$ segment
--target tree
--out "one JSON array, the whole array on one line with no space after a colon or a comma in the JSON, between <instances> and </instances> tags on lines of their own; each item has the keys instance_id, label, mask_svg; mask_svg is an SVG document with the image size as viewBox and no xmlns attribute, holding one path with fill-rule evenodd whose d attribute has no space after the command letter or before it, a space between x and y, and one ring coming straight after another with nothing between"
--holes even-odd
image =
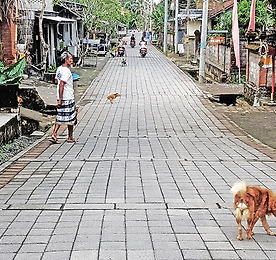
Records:
<instances>
[{"instance_id":1,"label":"tree","mask_svg":"<svg viewBox=\"0 0 276 260\"><path fill-rule=\"evenodd\" d=\"M46 6L46 1L44 0L42 0L42 8L39 17L39 32L41 43L43 49L42 50L42 67L43 71L46 71L47 55L49 50L49 46L45 41L43 34L43 17Z\"/></svg>"},{"instance_id":2,"label":"tree","mask_svg":"<svg viewBox=\"0 0 276 260\"><path fill-rule=\"evenodd\" d=\"M126 9L122 7L120 0L75 0L73 1L81 4L85 6L81 14L86 33L86 39L90 39L93 34L101 33L105 33L108 35L114 35L117 31L118 25L128 19L128 13ZM87 44L85 49L80 55L77 65L81 65L80 64L84 56L87 54L89 45ZM64 6L62 0L55 0L60 6Z\"/></svg>"},{"instance_id":3,"label":"tree","mask_svg":"<svg viewBox=\"0 0 276 260\"><path fill-rule=\"evenodd\" d=\"M128 20L128 11L124 8L119 0L100 0L102 1L96 0L70 0L68 1L80 3L85 6L81 15L82 15L85 27L88 34L101 32L105 32L109 34L113 32L113 31L117 29L118 24ZM55 3L63 6L62 0L54 0Z\"/></svg>"},{"instance_id":4,"label":"tree","mask_svg":"<svg viewBox=\"0 0 276 260\"><path fill-rule=\"evenodd\" d=\"M6 18L10 17L12 12L13 12L14 8L15 2L14 0L0 0L0 13L2 17Z\"/></svg>"},{"instance_id":5,"label":"tree","mask_svg":"<svg viewBox=\"0 0 276 260\"><path fill-rule=\"evenodd\" d=\"M123 7L129 10L129 20L128 27L131 28L140 28L144 22L143 15L143 0L121 0Z\"/></svg>"},{"instance_id":6,"label":"tree","mask_svg":"<svg viewBox=\"0 0 276 260\"><path fill-rule=\"evenodd\" d=\"M245 0L243 0L239 2L238 7L238 12L240 31L240 35L245 35L246 32L248 28L248 26L250 19L250 13L251 1ZM267 11L267 0L256 0L256 21L255 19L256 27L257 29L261 29L265 26L267 26L268 22L269 15Z\"/></svg>"},{"instance_id":7,"label":"tree","mask_svg":"<svg viewBox=\"0 0 276 260\"><path fill-rule=\"evenodd\" d=\"M243 0L238 3L238 12L239 24L240 36L244 36L247 30L250 18L250 13L251 1L249 0ZM256 29L262 29L263 27L268 25L268 23L270 15L267 11L267 5L268 1L266 0L256 0ZM232 12L225 12L219 17L218 17L216 21L217 23L215 27L216 30L228 30L229 34L229 37L231 37L232 27Z\"/></svg>"},{"instance_id":8,"label":"tree","mask_svg":"<svg viewBox=\"0 0 276 260\"><path fill-rule=\"evenodd\" d=\"M165 5L164 0L155 6L155 7L153 12L151 16L153 22L153 26L155 33L155 34L160 35L164 30L164 21Z\"/></svg>"},{"instance_id":9,"label":"tree","mask_svg":"<svg viewBox=\"0 0 276 260\"><path fill-rule=\"evenodd\" d=\"M104 32L110 33L114 30L116 30L118 24L122 22L125 13L121 5L119 0L100 0L102 1L94 0L78 0L78 2L85 5L84 14L84 24L86 28L89 33L94 32L101 32L106 31Z\"/></svg>"}]
</instances>

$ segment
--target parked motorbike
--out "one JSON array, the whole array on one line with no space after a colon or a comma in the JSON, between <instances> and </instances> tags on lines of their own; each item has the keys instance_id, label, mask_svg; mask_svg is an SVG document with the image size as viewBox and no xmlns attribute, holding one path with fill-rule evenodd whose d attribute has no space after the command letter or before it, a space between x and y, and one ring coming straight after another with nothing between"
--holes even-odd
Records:
<instances>
[{"instance_id":1,"label":"parked motorbike","mask_svg":"<svg viewBox=\"0 0 276 260\"><path fill-rule=\"evenodd\" d=\"M134 48L135 46L135 40L131 40L130 44L131 48Z\"/></svg>"},{"instance_id":2,"label":"parked motorbike","mask_svg":"<svg viewBox=\"0 0 276 260\"><path fill-rule=\"evenodd\" d=\"M145 47L144 47L140 48L139 52L140 50L140 55L141 57L145 57L147 53L147 48Z\"/></svg>"}]
</instances>

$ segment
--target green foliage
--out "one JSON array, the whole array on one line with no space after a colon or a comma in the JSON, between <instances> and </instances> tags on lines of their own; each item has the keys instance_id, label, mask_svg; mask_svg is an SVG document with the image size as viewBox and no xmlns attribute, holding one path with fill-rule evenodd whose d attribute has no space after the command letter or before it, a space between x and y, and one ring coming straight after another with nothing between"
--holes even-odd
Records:
<instances>
[{"instance_id":1,"label":"green foliage","mask_svg":"<svg viewBox=\"0 0 276 260\"><path fill-rule=\"evenodd\" d=\"M216 20L217 23L215 27L215 30L227 30L231 35L232 27L232 12L224 12L223 15L219 16Z\"/></svg>"},{"instance_id":2,"label":"green foliage","mask_svg":"<svg viewBox=\"0 0 276 260\"><path fill-rule=\"evenodd\" d=\"M0 159L5 159L6 157L5 153L7 152L12 148L10 144L8 144L0 146Z\"/></svg>"},{"instance_id":3,"label":"green foliage","mask_svg":"<svg viewBox=\"0 0 276 260\"><path fill-rule=\"evenodd\" d=\"M1 71L0 78L0 84L20 84L21 80L21 75L25 69L26 63L24 56L23 58L19 59L16 63L7 68L5 68L3 64L0 61L0 73Z\"/></svg>"},{"instance_id":4,"label":"green foliage","mask_svg":"<svg viewBox=\"0 0 276 260\"><path fill-rule=\"evenodd\" d=\"M53 73L55 73L57 69L56 65L50 65L48 69L48 72Z\"/></svg>"},{"instance_id":5,"label":"green foliage","mask_svg":"<svg viewBox=\"0 0 276 260\"><path fill-rule=\"evenodd\" d=\"M121 4L120 0L75 0L73 1L84 5L85 7L83 13L84 21L84 25L89 33L105 32L110 34L116 29L118 24L123 22L128 19L128 11L123 8ZM58 3L62 4L62 0L54 0Z\"/></svg>"},{"instance_id":6,"label":"green foliage","mask_svg":"<svg viewBox=\"0 0 276 260\"><path fill-rule=\"evenodd\" d=\"M2 73L5 69L5 68L2 62L0 60L0 73Z\"/></svg>"},{"instance_id":7,"label":"green foliage","mask_svg":"<svg viewBox=\"0 0 276 260\"><path fill-rule=\"evenodd\" d=\"M251 1L245 0L243 0L239 2L238 7L238 14L240 31L240 35L245 35L246 31L247 31L250 19L250 13ZM267 25L268 21L269 15L266 8L267 2L267 0L257 0L256 3L256 12L255 14L256 18L255 23L256 21L256 28L260 28Z\"/></svg>"},{"instance_id":8,"label":"green foliage","mask_svg":"<svg viewBox=\"0 0 276 260\"><path fill-rule=\"evenodd\" d=\"M119 0L100 0L102 1L94 0L81 0L79 1L83 1L87 8L85 10L85 17L88 19L85 19L85 24L88 29L93 30L97 32L104 32L102 31L110 32L115 29L118 24L122 21L122 17L124 13L120 4Z\"/></svg>"},{"instance_id":9,"label":"green foliage","mask_svg":"<svg viewBox=\"0 0 276 260\"><path fill-rule=\"evenodd\" d=\"M238 3L238 16L239 22L240 36L244 36L248 28L249 23L250 19L250 14L251 0L243 0ZM269 18L270 17L266 7L268 1L266 0L256 0L256 14L255 12L256 20L256 30L257 28L261 28L264 26L268 24ZM229 34L228 33L229 37L231 37L232 31L232 11L228 12L225 12L216 20L217 24L215 27L216 30L228 30Z\"/></svg>"},{"instance_id":10,"label":"green foliage","mask_svg":"<svg viewBox=\"0 0 276 260\"><path fill-rule=\"evenodd\" d=\"M0 150L0 159L5 159L6 156L5 155L3 152L3 151Z\"/></svg>"},{"instance_id":11,"label":"green foliage","mask_svg":"<svg viewBox=\"0 0 276 260\"><path fill-rule=\"evenodd\" d=\"M156 7L153 12L151 17L153 22L153 27L156 34L158 34L164 31L164 21L165 5L164 1L161 1Z\"/></svg>"},{"instance_id":12,"label":"green foliage","mask_svg":"<svg viewBox=\"0 0 276 260\"><path fill-rule=\"evenodd\" d=\"M3 151L0 150L0 159L5 159L6 156L5 155L3 152Z\"/></svg>"},{"instance_id":13,"label":"green foliage","mask_svg":"<svg viewBox=\"0 0 276 260\"><path fill-rule=\"evenodd\" d=\"M127 22L129 28L140 28L144 22L144 19L142 15L143 5L143 0L121 0L122 4L129 12L129 19L128 24Z\"/></svg>"},{"instance_id":14,"label":"green foliage","mask_svg":"<svg viewBox=\"0 0 276 260\"><path fill-rule=\"evenodd\" d=\"M235 84L242 84L246 82L246 75L242 75L240 78L240 79L239 81L238 75L234 74L236 75L231 75L230 82L230 83Z\"/></svg>"}]
</instances>

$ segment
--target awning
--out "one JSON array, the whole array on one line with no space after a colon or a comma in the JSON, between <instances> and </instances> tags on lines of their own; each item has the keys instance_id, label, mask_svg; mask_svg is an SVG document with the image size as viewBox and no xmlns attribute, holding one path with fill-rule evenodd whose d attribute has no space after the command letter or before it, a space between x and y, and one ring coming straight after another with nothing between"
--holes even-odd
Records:
<instances>
[{"instance_id":1,"label":"awning","mask_svg":"<svg viewBox=\"0 0 276 260\"><path fill-rule=\"evenodd\" d=\"M57 16L43 16L43 19L55 22L56 23L72 23L77 22L77 20L63 17Z\"/></svg>"}]
</instances>

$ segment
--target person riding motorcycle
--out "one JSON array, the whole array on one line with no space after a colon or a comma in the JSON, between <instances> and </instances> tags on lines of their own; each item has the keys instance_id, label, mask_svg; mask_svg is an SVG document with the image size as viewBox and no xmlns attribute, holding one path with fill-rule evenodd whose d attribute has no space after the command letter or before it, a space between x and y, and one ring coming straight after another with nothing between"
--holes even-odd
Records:
<instances>
[{"instance_id":1,"label":"person riding motorcycle","mask_svg":"<svg viewBox=\"0 0 276 260\"><path fill-rule=\"evenodd\" d=\"M126 40L122 37L119 42L120 42L120 45L127 45L127 44Z\"/></svg>"},{"instance_id":2,"label":"person riding motorcycle","mask_svg":"<svg viewBox=\"0 0 276 260\"><path fill-rule=\"evenodd\" d=\"M140 54L142 54L141 51L143 50L145 52L143 56L144 57L146 55L147 51L147 43L144 39L144 37L142 37L140 42L139 43L139 47L140 45L139 50Z\"/></svg>"},{"instance_id":3,"label":"person riding motorcycle","mask_svg":"<svg viewBox=\"0 0 276 260\"><path fill-rule=\"evenodd\" d=\"M130 39L130 45L133 49L136 43L135 37L133 33Z\"/></svg>"},{"instance_id":4,"label":"person riding motorcycle","mask_svg":"<svg viewBox=\"0 0 276 260\"><path fill-rule=\"evenodd\" d=\"M147 45L146 47L147 43L144 39L144 37L142 37L140 42L139 43L140 49L143 48L147 48Z\"/></svg>"},{"instance_id":5,"label":"person riding motorcycle","mask_svg":"<svg viewBox=\"0 0 276 260\"><path fill-rule=\"evenodd\" d=\"M121 57L126 56L126 49L125 48L121 43L118 47L118 56Z\"/></svg>"},{"instance_id":6,"label":"person riding motorcycle","mask_svg":"<svg viewBox=\"0 0 276 260\"><path fill-rule=\"evenodd\" d=\"M135 43L135 37L133 33L130 39L130 41Z\"/></svg>"}]
</instances>

